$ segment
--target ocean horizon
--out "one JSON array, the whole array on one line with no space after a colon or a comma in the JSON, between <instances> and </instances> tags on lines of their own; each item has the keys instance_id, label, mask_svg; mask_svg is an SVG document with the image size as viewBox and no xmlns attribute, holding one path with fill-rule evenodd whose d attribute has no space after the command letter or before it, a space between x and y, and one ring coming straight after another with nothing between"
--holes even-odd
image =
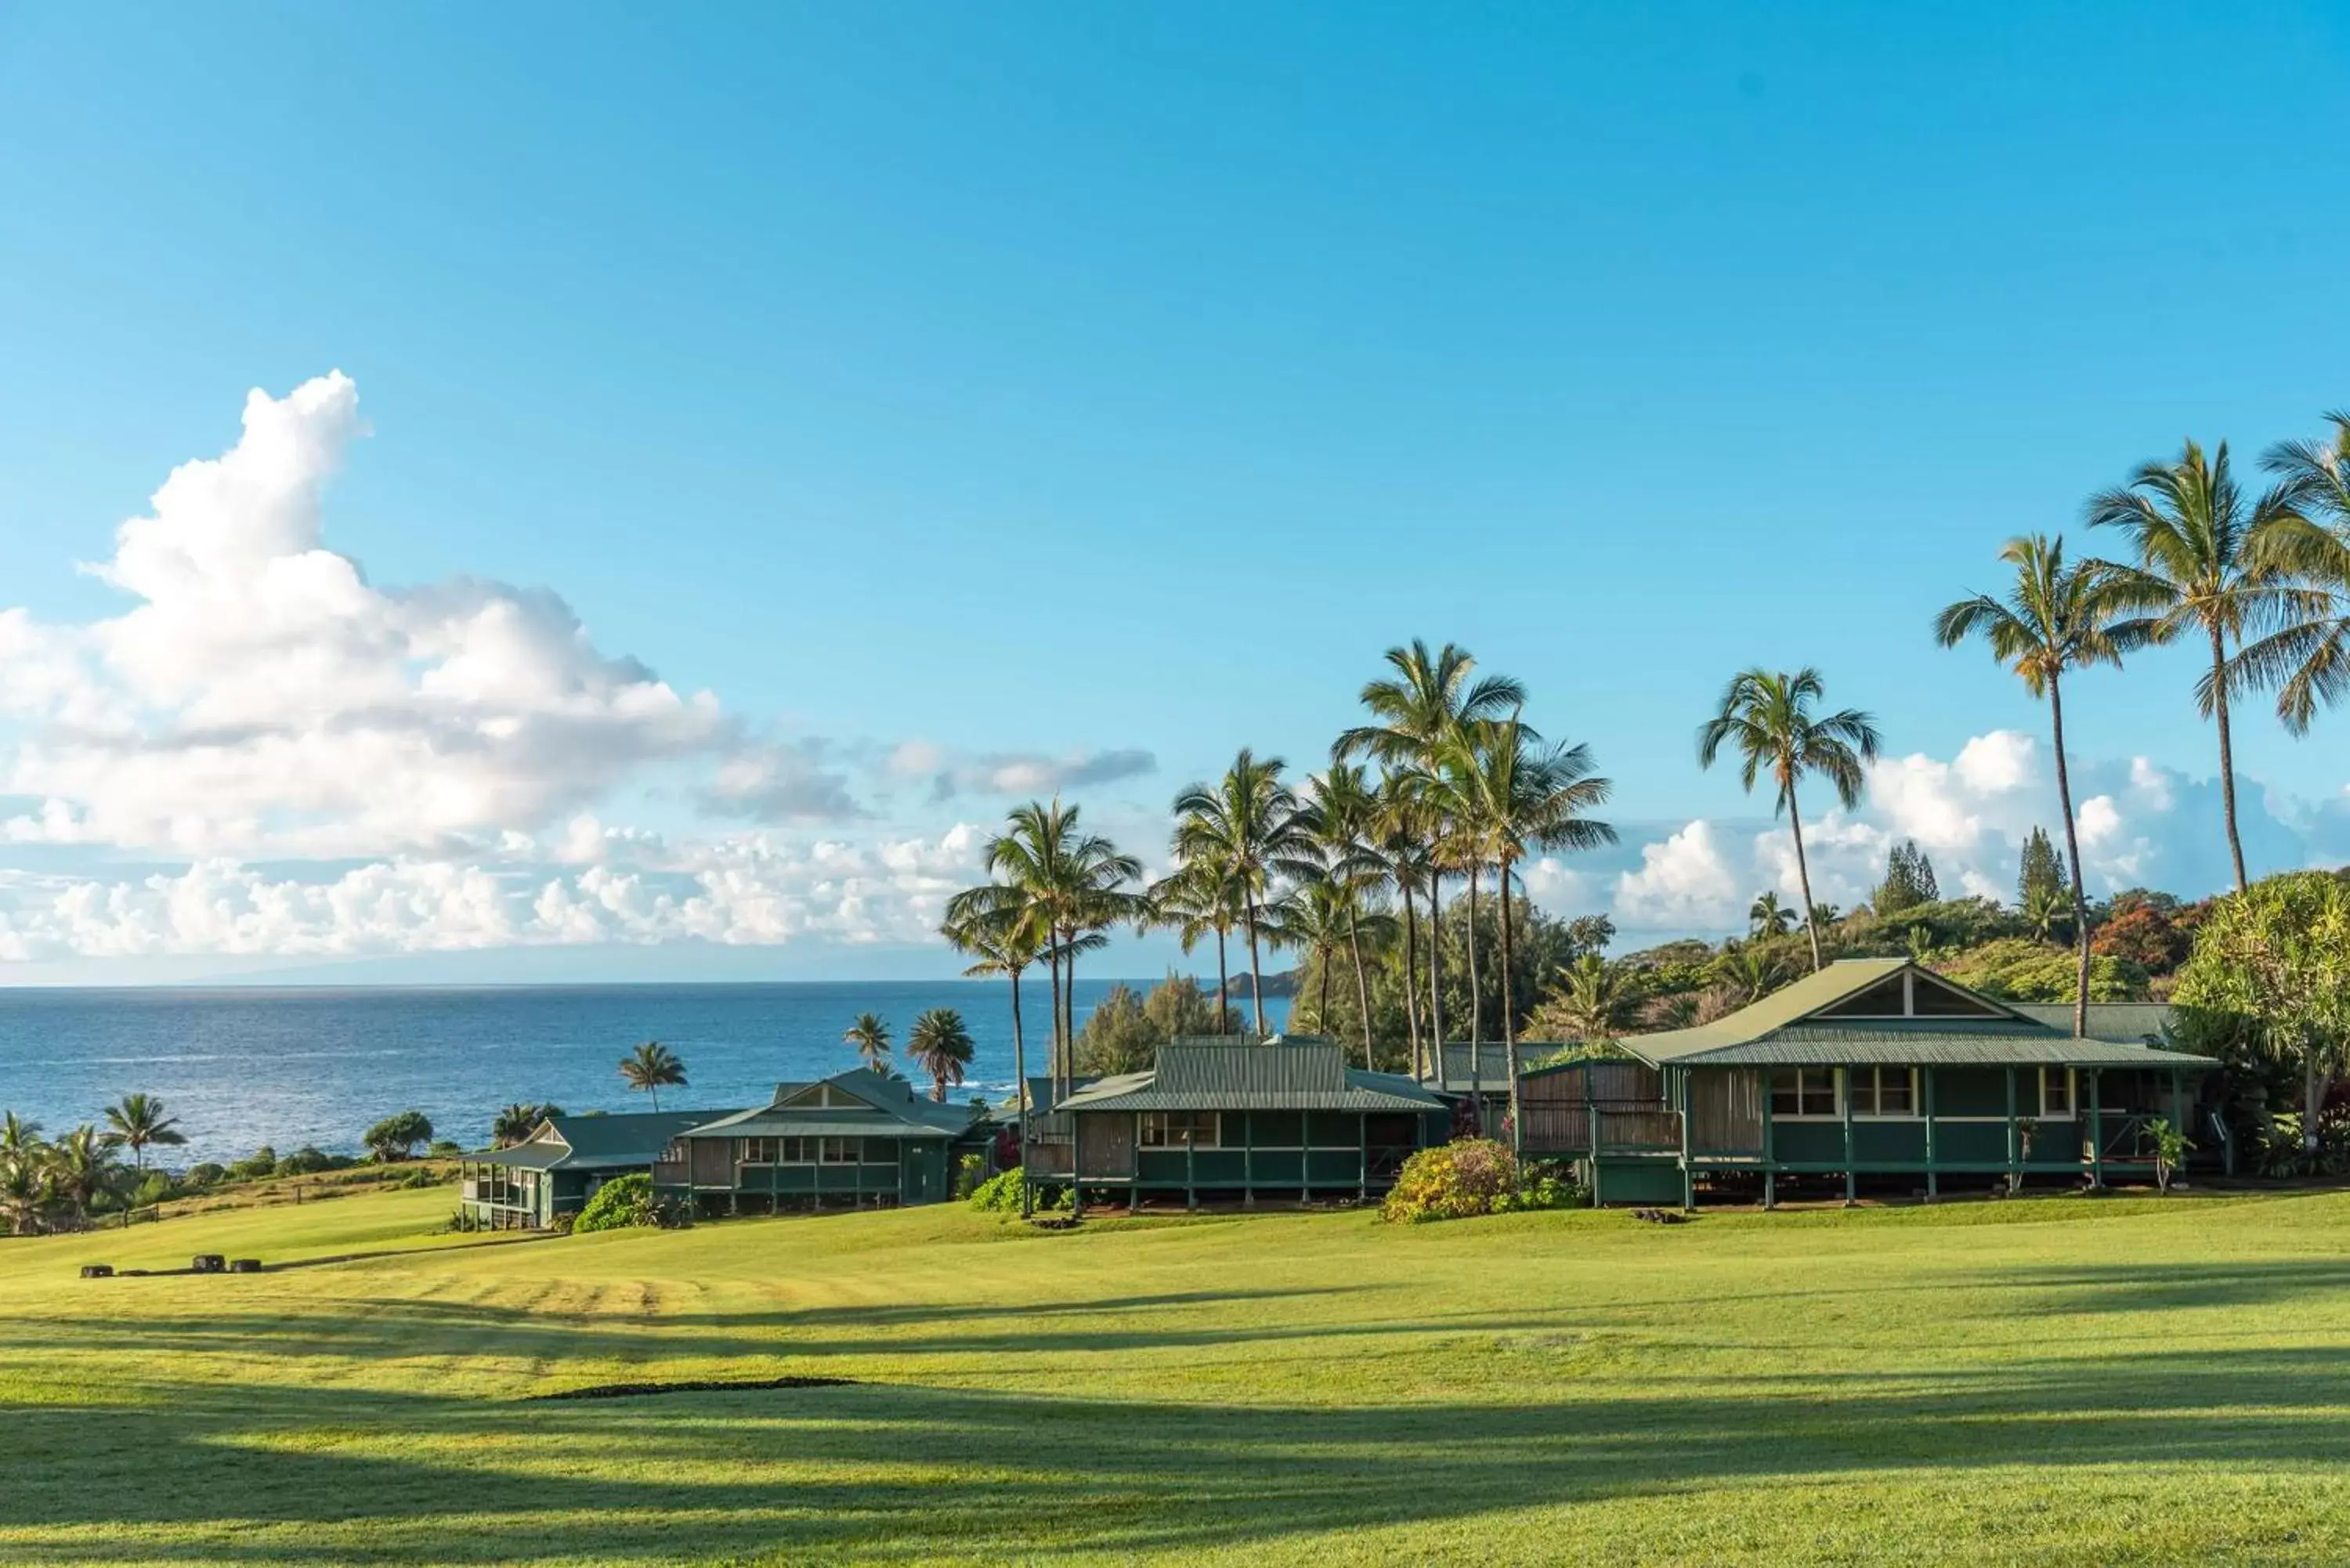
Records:
<instances>
[{"instance_id":1,"label":"ocean horizon","mask_svg":"<svg viewBox=\"0 0 2350 1568\"><path fill-rule=\"evenodd\" d=\"M684 1060L689 1084L661 1093L662 1108L725 1110L766 1103L776 1082L818 1077L858 1064L841 1034L860 1012L879 1012L901 1046L916 1015L934 1006L959 1010L974 1041L974 1059L956 1098L1008 1094L1014 1076L1009 986L1001 981L947 980L921 981L728 981L421 986L208 985L0 989L0 1107L40 1123L50 1136L101 1116L125 1092L160 1096L189 1143L150 1154L167 1167L243 1158L262 1146L356 1153L368 1126L399 1110L421 1109L441 1137L472 1147L486 1142L494 1115L508 1102L553 1103L570 1112L650 1110L651 1097L624 1085L617 1064L638 1043L659 1039ZM1029 980L1021 994L1032 1072L1040 1067L1049 1030L1047 984ZM1078 980L1074 1002L1080 1025L1118 978ZM1286 1022L1288 999L1267 998L1269 1022ZM899 1066L926 1091L929 1084L901 1059Z\"/></svg>"}]
</instances>

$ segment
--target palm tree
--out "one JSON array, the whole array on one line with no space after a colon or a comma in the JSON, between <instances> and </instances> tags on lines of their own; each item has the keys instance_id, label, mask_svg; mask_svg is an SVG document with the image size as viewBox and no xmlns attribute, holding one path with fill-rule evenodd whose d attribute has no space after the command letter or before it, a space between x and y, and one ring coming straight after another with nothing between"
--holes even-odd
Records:
<instances>
[{"instance_id":1,"label":"palm tree","mask_svg":"<svg viewBox=\"0 0 2350 1568\"><path fill-rule=\"evenodd\" d=\"M46 1146L33 1144L14 1151L0 1150L0 1220L5 1220L6 1233L20 1236L34 1234L39 1230L43 1214L54 1201L50 1166Z\"/></svg>"},{"instance_id":2,"label":"palm tree","mask_svg":"<svg viewBox=\"0 0 2350 1568\"><path fill-rule=\"evenodd\" d=\"M117 1187L121 1176L114 1157L114 1144L87 1123L50 1146L49 1181L57 1198L70 1206L77 1220L86 1221L92 1208Z\"/></svg>"},{"instance_id":3,"label":"palm tree","mask_svg":"<svg viewBox=\"0 0 2350 1568\"><path fill-rule=\"evenodd\" d=\"M1316 877L1290 888L1264 911L1264 934L1271 945L1302 953L1315 966L1317 984L1315 1032L1330 1036L1327 1006L1331 971L1349 942L1354 909L1353 895L1340 881Z\"/></svg>"},{"instance_id":4,"label":"palm tree","mask_svg":"<svg viewBox=\"0 0 2350 1568\"><path fill-rule=\"evenodd\" d=\"M1364 767L1335 762L1324 774L1312 781L1314 799L1304 814L1318 862L1317 876L1345 888L1346 935L1356 982L1366 1068L1376 1069L1367 971L1363 955L1362 929L1364 903L1394 885L1393 872L1379 845L1380 799L1368 784Z\"/></svg>"},{"instance_id":5,"label":"palm tree","mask_svg":"<svg viewBox=\"0 0 2350 1568\"><path fill-rule=\"evenodd\" d=\"M962 1084L973 1055L973 1042L958 1011L951 1008L931 1008L918 1015L908 1036L907 1055L932 1078L932 1100L944 1104L950 1085Z\"/></svg>"},{"instance_id":6,"label":"palm tree","mask_svg":"<svg viewBox=\"0 0 2350 1568\"><path fill-rule=\"evenodd\" d=\"M1742 1004L1756 1002L1785 983L1788 977L1780 957L1760 943L1731 944L1713 962L1711 969L1718 979L1737 993Z\"/></svg>"},{"instance_id":7,"label":"palm tree","mask_svg":"<svg viewBox=\"0 0 2350 1568\"><path fill-rule=\"evenodd\" d=\"M2143 614L2135 634L2149 643L2168 643L2193 629L2208 639L2210 663L2198 691L2202 714L2216 721L2225 830L2238 892L2249 886L2238 825L2229 703L2230 646L2285 621L2325 613L2327 595L2293 584L2281 559L2283 526L2292 519L2292 485L2283 483L2255 500L2245 496L2234 481L2225 441L2208 462L2200 446L2189 440L2176 464L2144 463L2127 485L2100 493L2086 504L2088 524L2119 528L2128 534L2137 556L2135 565L2107 565L2115 590Z\"/></svg>"},{"instance_id":8,"label":"palm tree","mask_svg":"<svg viewBox=\"0 0 2350 1568\"><path fill-rule=\"evenodd\" d=\"M1792 674L1750 669L1734 677L1725 689L1718 713L1699 729L1700 764L1710 769L1725 744L1734 748L1742 758L1742 784L1749 793L1766 772L1776 788L1775 811L1787 815L1793 832L1803 908L1813 905L1797 794L1798 783L1808 773L1825 777L1846 809L1856 807L1865 786L1864 763L1876 760L1881 742L1872 715L1851 709L1815 718L1812 705L1824 696L1824 684L1817 670L1808 667ZM1815 929L1807 931L1814 971L1825 963L1818 934Z\"/></svg>"},{"instance_id":9,"label":"palm tree","mask_svg":"<svg viewBox=\"0 0 2350 1568\"><path fill-rule=\"evenodd\" d=\"M843 1042L855 1047L867 1068L887 1066L892 1046L889 1025L878 1013L866 1012L858 1014L843 1035Z\"/></svg>"},{"instance_id":10,"label":"palm tree","mask_svg":"<svg viewBox=\"0 0 2350 1568\"><path fill-rule=\"evenodd\" d=\"M1250 953L1255 1033L1265 1034L1259 914L1270 898L1275 877L1305 868L1313 846L1299 815L1297 797L1280 779L1286 763L1277 757L1259 758L1243 747L1221 782L1189 784L1175 799L1171 850L1181 864L1204 862L1217 866L1238 889Z\"/></svg>"},{"instance_id":11,"label":"palm tree","mask_svg":"<svg viewBox=\"0 0 2350 1568\"><path fill-rule=\"evenodd\" d=\"M1184 865L1151 887L1147 892L1151 923L1176 930L1182 951L1188 956L1201 941L1211 934L1215 940L1218 962L1218 1033L1226 1033L1229 1011L1223 1004L1229 993L1228 940L1231 930L1243 919L1240 888L1220 865L1207 859Z\"/></svg>"},{"instance_id":12,"label":"palm tree","mask_svg":"<svg viewBox=\"0 0 2350 1568\"><path fill-rule=\"evenodd\" d=\"M177 1118L166 1115L163 1102L158 1097L135 1091L125 1095L116 1105L106 1108L104 1115L109 1129L101 1136L109 1146L131 1148L137 1170L143 1176L144 1151L149 1146L166 1147L184 1146L186 1137L178 1128Z\"/></svg>"},{"instance_id":13,"label":"palm tree","mask_svg":"<svg viewBox=\"0 0 2350 1568\"><path fill-rule=\"evenodd\" d=\"M688 1081L682 1061L664 1044L655 1041L641 1044L619 1062L619 1072L631 1089L650 1093L654 1111L659 1110L658 1091L662 1086L685 1086Z\"/></svg>"},{"instance_id":14,"label":"palm tree","mask_svg":"<svg viewBox=\"0 0 2350 1568\"><path fill-rule=\"evenodd\" d=\"M2037 940L2043 942L2052 941L2055 929L2064 922L2068 912L2067 902L2064 894L2054 888L2039 884L2031 888L2021 911L2022 918Z\"/></svg>"},{"instance_id":15,"label":"palm tree","mask_svg":"<svg viewBox=\"0 0 2350 1568\"><path fill-rule=\"evenodd\" d=\"M1433 869L1427 846L1417 831L1417 807L1409 778L1390 772L1382 778L1377 795L1375 847L1385 877L1397 890L1403 905L1404 961L1403 985L1409 1041L1414 1074L1425 1071L1419 991L1417 891L1433 886Z\"/></svg>"},{"instance_id":16,"label":"palm tree","mask_svg":"<svg viewBox=\"0 0 2350 1568\"><path fill-rule=\"evenodd\" d=\"M1516 1030L1512 887L1513 868L1529 854L1559 851L1571 853L1616 843L1613 826L1585 815L1606 804L1612 793L1611 781L1596 775L1587 745L1544 745L1513 714L1509 720L1471 720L1448 752L1448 759L1461 781L1462 835L1471 857L1495 866L1500 906L1500 998L1513 1139L1522 1143L1520 1064ZM1472 1028L1471 1051L1472 1092L1482 1085L1482 1050Z\"/></svg>"},{"instance_id":17,"label":"palm tree","mask_svg":"<svg viewBox=\"0 0 2350 1568\"><path fill-rule=\"evenodd\" d=\"M1023 1172L1023 1217L1033 1212L1033 1190L1026 1179L1033 1115L1025 1062L1021 993L1022 975L1045 956L1050 940L1044 922L1033 909L1015 909L998 914L977 913L960 924L950 920L941 932L953 946L976 961L963 971L968 978L1003 976L1010 983L1016 1087L1014 1104L1018 1114L1020 1162Z\"/></svg>"},{"instance_id":18,"label":"palm tree","mask_svg":"<svg viewBox=\"0 0 2350 1568\"><path fill-rule=\"evenodd\" d=\"M46 1147L40 1138L41 1127L39 1123L24 1118L13 1110L0 1114L0 1159L27 1157L39 1152Z\"/></svg>"},{"instance_id":19,"label":"palm tree","mask_svg":"<svg viewBox=\"0 0 2350 1568\"><path fill-rule=\"evenodd\" d=\"M1758 938L1773 938L1787 935L1796 924L1795 911L1783 907L1776 891L1766 891L1755 898L1749 909L1750 935Z\"/></svg>"},{"instance_id":20,"label":"palm tree","mask_svg":"<svg viewBox=\"0 0 2350 1568\"><path fill-rule=\"evenodd\" d=\"M1400 779L1402 819L1427 851L1426 879L1430 936L1430 1053L1440 1065L1443 1034L1440 949L1440 883L1448 830L1443 802L1434 787L1441 774L1441 753L1457 739L1463 724L1520 711L1526 701L1523 684L1508 677L1474 677L1475 659L1466 649L1449 642L1433 656L1422 639L1391 649L1383 655L1395 675L1366 683L1358 697L1374 722L1344 731L1333 750L1336 761L1367 755ZM1469 933L1472 961L1475 935L1473 921Z\"/></svg>"},{"instance_id":21,"label":"palm tree","mask_svg":"<svg viewBox=\"0 0 2350 1568\"><path fill-rule=\"evenodd\" d=\"M511 1103L494 1116L492 1133L494 1144L499 1147L506 1147L526 1142L545 1118L542 1107L527 1103Z\"/></svg>"},{"instance_id":22,"label":"palm tree","mask_svg":"<svg viewBox=\"0 0 2350 1568\"><path fill-rule=\"evenodd\" d=\"M1950 605L1938 615L1933 627L1937 640L1946 649L1980 636L2001 663L2016 671L2031 696L2049 701L2060 805L2064 815L2077 946L2074 1034L2085 1038L2090 956L2090 931L2064 736L2062 676L2101 662L2119 666L2123 654L2144 639L2144 623L2123 618L2139 601L2137 590L2120 586L2110 566L2094 561L2066 562L2062 540L2035 535L2010 540L2000 556L2017 574L2004 601L1982 593Z\"/></svg>"},{"instance_id":23,"label":"palm tree","mask_svg":"<svg viewBox=\"0 0 2350 1568\"><path fill-rule=\"evenodd\" d=\"M2305 733L2319 706L2334 706L2350 688L2350 412L2328 413L2333 438L2280 443L2263 456L2263 468L2279 476L2293 514L2269 540L2273 556L2323 602L2297 607L2284 627L2240 652L2230 671L2234 685L2278 688L2277 714L2292 734Z\"/></svg>"},{"instance_id":24,"label":"palm tree","mask_svg":"<svg viewBox=\"0 0 2350 1568\"><path fill-rule=\"evenodd\" d=\"M1562 990L1546 1012L1572 1030L1577 1040L1590 1044L1613 1041L1622 1028L1632 1021L1638 1003L1638 994L1625 967L1610 964L1596 952L1584 953L1572 964L1558 966Z\"/></svg>"}]
</instances>

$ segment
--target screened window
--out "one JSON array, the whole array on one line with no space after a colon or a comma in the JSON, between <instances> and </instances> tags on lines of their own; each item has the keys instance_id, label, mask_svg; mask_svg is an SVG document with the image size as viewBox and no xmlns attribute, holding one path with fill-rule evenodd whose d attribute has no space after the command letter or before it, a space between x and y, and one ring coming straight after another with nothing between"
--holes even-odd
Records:
<instances>
[{"instance_id":1,"label":"screened window","mask_svg":"<svg viewBox=\"0 0 2350 1568\"><path fill-rule=\"evenodd\" d=\"M1150 1112L1143 1114L1141 1120L1141 1141L1144 1147L1214 1147L1220 1145L1220 1114L1213 1112Z\"/></svg>"},{"instance_id":2,"label":"screened window","mask_svg":"<svg viewBox=\"0 0 2350 1568\"><path fill-rule=\"evenodd\" d=\"M1897 973L1821 1012L1822 1017L1899 1017L1907 1014L1907 988L1904 975Z\"/></svg>"},{"instance_id":3,"label":"screened window","mask_svg":"<svg viewBox=\"0 0 2350 1568\"><path fill-rule=\"evenodd\" d=\"M820 1140L804 1137L790 1137L779 1139L779 1162L786 1164L806 1164L815 1163L816 1156L816 1147Z\"/></svg>"},{"instance_id":4,"label":"screened window","mask_svg":"<svg viewBox=\"0 0 2350 1568\"><path fill-rule=\"evenodd\" d=\"M1915 1069L1897 1067L1862 1067L1849 1070L1848 1086L1854 1116L1861 1117L1906 1117L1917 1115Z\"/></svg>"},{"instance_id":5,"label":"screened window","mask_svg":"<svg viewBox=\"0 0 2350 1568\"><path fill-rule=\"evenodd\" d=\"M1256 1147L1267 1148L1287 1148L1303 1147L1305 1139L1305 1118L1300 1112L1251 1112L1250 1137Z\"/></svg>"},{"instance_id":6,"label":"screened window","mask_svg":"<svg viewBox=\"0 0 2350 1568\"><path fill-rule=\"evenodd\" d=\"M1958 991L1940 984L1923 973L1913 975L1912 1002L1915 1014L1924 1016L1945 1016L1990 1018L2002 1016L1998 1010Z\"/></svg>"},{"instance_id":7,"label":"screened window","mask_svg":"<svg viewBox=\"0 0 2350 1568\"><path fill-rule=\"evenodd\" d=\"M2042 1068L2041 1073L2040 1116L2044 1118L2069 1118L2074 1114L2074 1071L2068 1068Z\"/></svg>"},{"instance_id":8,"label":"screened window","mask_svg":"<svg viewBox=\"0 0 2350 1568\"><path fill-rule=\"evenodd\" d=\"M1825 1068L1774 1069L1771 1078L1771 1107L1773 1117L1835 1117L1837 1111L1834 1070Z\"/></svg>"},{"instance_id":9,"label":"screened window","mask_svg":"<svg viewBox=\"0 0 2350 1568\"><path fill-rule=\"evenodd\" d=\"M863 1160L868 1164L895 1164L898 1158L896 1142L890 1138L869 1137L863 1140Z\"/></svg>"},{"instance_id":10,"label":"screened window","mask_svg":"<svg viewBox=\"0 0 2350 1568\"><path fill-rule=\"evenodd\" d=\"M777 1140L772 1137L751 1137L741 1140L739 1158L742 1163L764 1165L775 1163L777 1156Z\"/></svg>"}]
</instances>

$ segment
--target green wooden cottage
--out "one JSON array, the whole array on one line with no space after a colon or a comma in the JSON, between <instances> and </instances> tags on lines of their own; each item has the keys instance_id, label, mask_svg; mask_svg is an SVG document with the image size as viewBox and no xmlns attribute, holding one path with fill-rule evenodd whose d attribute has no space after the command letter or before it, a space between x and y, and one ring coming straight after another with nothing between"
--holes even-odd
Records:
<instances>
[{"instance_id":1,"label":"green wooden cottage","mask_svg":"<svg viewBox=\"0 0 2350 1568\"><path fill-rule=\"evenodd\" d=\"M467 1156L460 1162L461 1210L476 1228L492 1230L544 1229L559 1214L576 1214L605 1181L622 1175L650 1173L660 1156L680 1131L730 1112L699 1111L561 1116L543 1120L525 1141L503 1149Z\"/></svg>"},{"instance_id":2,"label":"green wooden cottage","mask_svg":"<svg viewBox=\"0 0 2350 1568\"><path fill-rule=\"evenodd\" d=\"M2029 1011L1974 992L1904 959L1842 960L1711 1024L1619 1040L1626 1057L1532 1069L1523 1084L1527 1154L1586 1161L1598 1202L1694 1204L1699 1185L1718 1176L1759 1177L1762 1201L1773 1203L1783 1179L1853 1197L1864 1187L1939 1193L1946 1183L2066 1178L2102 1186L2110 1176L2152 1177L2147 1124L2159 1116L2210 1148L2226 1135L2198 1107L2197 1092L2215 1062L2148 1044L2144 1028L2159 1018L2138 1007L2116 1021L2125 1038L2081 1038Z\"/></svg>"},{"instance_id":3,"label":"green wooden cottage","mask_svg":"<svg viewBox=\"0 0 2350 1568\"><path fill-rule=\"evenodd\" d=\"M908 1082L859 1068L813 1083L781 1083L770 1105L702 1122L676 1133L651 1169L656 1190L691 1202L704 1214L762 1213L834 1207L892 1207L941 1201L951 1196L955 1161L962 1153L984 1151L990 1128L982 1109L970 1104L939 1103L917 1095Z\"/></svg>"},{"instance_id":4,"label":"green wooden cottage","mask_svg":"<svg viewBox=\"0 0 2350 1568\"><path fill-rule=\"evenodd\" d=\"M1121 1197L1132 1207L1148 1196L1253 1204L1259 1199L1363 1199L1385 1191L1409 1154L1449 1137L1451 1108L1408 1077L1353 1069L1332 1042L1292 1037L1256 1044L1209 1039L1177 1041L1158 1049L1151 1070L1102 1077L1070 1094L1044 1119L1067 1126L1074 1141L1073 1185L1077 1204Z\"/></svg>"}]
</instances>

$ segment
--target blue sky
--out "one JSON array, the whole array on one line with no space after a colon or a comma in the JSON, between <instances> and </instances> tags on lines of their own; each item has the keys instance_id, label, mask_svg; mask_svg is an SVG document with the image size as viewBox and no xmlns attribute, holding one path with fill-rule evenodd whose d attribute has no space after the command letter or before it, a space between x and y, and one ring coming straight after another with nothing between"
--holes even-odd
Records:
<instances>
[{"instance_id":1,"label":"blue sky","mask_svg":"<svg viewBox=\"0 0 2350 1568\"><path fill-rule=\"evenodd\" d=\"M1024 782L1075 777L1090 811L1154 851L1165 798L1245 742L1315 763L1388 643L1453 638L1529 682L1544 729L1591 742L1618 787L1626 851L1547 884L1559 907L1614 907L1626 925L1699 927L1776 873L1756 807L1693 764L1690 732L1727 674L1748 662L1821 665L1835 698L1876 710L1905 770L1847 829L1850 878L1918 825L1991 882L2045 790L2040 714L1984 656L1936 650L1924 628L2018 530L2074 527L2082 498L2191 435L2252 453L2350 400L2338 130L2350 109L2350 16L2333 6L1762 10L1725 6L338 7L233 5L0 11L0 596L113 686L104 761L69 754L56 689L16 701L0 810L28 824L0 851L3 978L152 978L334 960L485 977L619 961L630 972L827 973L944 966L914 939L928 896ZM366 766L417 768L418 820L322 774L273 802L269 751L182 767L205 711L320 750L380 710L320 675L270 711L137 685L83 644L140 596L92 573L175 465L230 451L248 389L279 399L338 369L358 390L313 518L317 541L387 590L467 581L556 594L604 664L632 658L721 715L702 733L599 731L585 776L433 774L446 742ZM2083 684L2073 740L2116 815L2109 880L2214 877L2210 736L2189 705L2189 654ZM285 894L385 866L398 902L530 895L593 869L686 899L752 835L792 919L581 926L552 953L547 923L349 927L331 909L283 927ZM2338 722L2297 743L2256 714L2240 729L2239 769L2269 797L2254 839L2272 865L2334 854ZM245 807L191 826L227 769Z\"/></svg>"}]
</instances>

